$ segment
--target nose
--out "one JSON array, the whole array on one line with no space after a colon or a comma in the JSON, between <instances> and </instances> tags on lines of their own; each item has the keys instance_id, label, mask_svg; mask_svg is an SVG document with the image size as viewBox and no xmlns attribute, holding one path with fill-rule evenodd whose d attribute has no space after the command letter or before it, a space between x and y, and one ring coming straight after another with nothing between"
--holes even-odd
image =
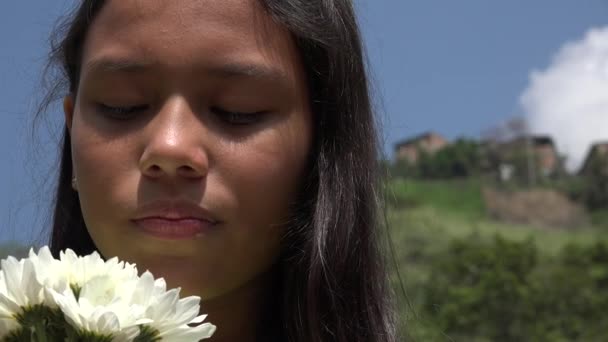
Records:
<instances>
[{"instance_id":1,"label":"nose","mask_svg":"<svg viewBox=\"0 0 608 342\"><path fill-rule=\"evenodd\" d=\"M193 179L205 177L208 171L208 158L204 146L205 127L183 99L176 98L167 102L144 128L145 146L139 162L140 169L143 174L152 178L182 178Z\"/></svg>"}]
</instances>

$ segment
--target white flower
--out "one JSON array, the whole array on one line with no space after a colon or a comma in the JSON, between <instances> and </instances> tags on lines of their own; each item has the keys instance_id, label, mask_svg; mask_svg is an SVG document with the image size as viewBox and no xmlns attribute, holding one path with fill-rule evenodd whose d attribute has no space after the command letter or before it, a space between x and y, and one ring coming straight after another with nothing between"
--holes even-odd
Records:
<instances>
[{"instance_id":1,"label":"white flower","mask_svg":"<svg viewBox=\"0 0 608 342\"><path fill-rule=\"evenodd\" d=\"M0 285L0 299L7 299L16 305L21 306L31 306L43 303L42 285L37 281L33 261L26 259L18 260L13 257L8 257L7 259L0 261L2 278Z\"/></svg>"},{"instance_id":2,"label":"white flower","mask_svg":"<svg viewBox=\"0 0 608 342\"><path fill-rule=\"evenodd\" d=\"M51 289L46 289L57 304L70 324L78 330L113 336L113 341L130 341L138 335L139 329L136 325L137 313L131 312L127 301L117 294L119 286L111 282L111 277L105 276L99 276L88 281L82 288L78 300L70 287L61 294Z\"/></svg>"},{"instance_id":3,"label":"white flower","mask_svg":"<svg viewBox=\"0 0 608 342\"><path fill-rule=\"evenodd\" d=\"M82 287L91 279L101 276L110 276L114 282L119 283L137 278L137 270L135 265L123 262L119 262L118 258L115 257L105 261L101 257L96 251L86 256L82 257L77 256L76 253L69 249L60 253L60 267L57 271L60 278L66 279L70 286L75 286Z\"/></svg>"},{"instance_id":4,"label":"white flower","mask_svg":"<svg viewBox=\"0 0 608 342\"><path fill-rule=\"evenodd\" d=\"M173 289L167 292L165 280L161 278L155 281L151 273L146 270L139 280L133 298L134 304L146 307L144 317L150 321L147 325L157 330L163 341L175 342L188 341L196 341L208 338L212 336L216 329L214 325L207 323L201 324L207 315L199 315L199 309L200 298L195 296L179 299L179 295L180 289ZM193 327L188 324L199 324Z\"/></svg>"},{"instance_id":5,"label":"white flower","mask_svg":"<svg viewBox=\"0 0 608 342\"><path fill-rule=\"evenodd\" d=\"M36 268L36 275L40 283L59 291L63 291L63 286L75 286L82 287L88 280L101 275L109 275L118 279L129 279L137 276L137 270L135 266L131 264L118 261L118 258L114 258L104 261L97 251L83 257L77 256L75 252L69 249L65 251L60 252L60 260L54 259L49 248L46 246L41 248L38 254L30 250L28 259L32 260Z\"/></svg>"},{"instance_id":6,"label":"white flower","mask_svg":"<svg viewBox=\"0 0 608 342\"><path fill-rule=\"evenodd\" d=\"M0 299L0 340L13 330L18 328L20 326L14 318L15 310L19 308L17 308L11 303L7 305L3 304ZM0 272L0 295L7 295L6 284L5 286L3 272Z\"/></svg>"},{"instance_id":7,"label":"white flower","mask_svg":"<svg viewBox=\"0 0 608 342\"><path fill-rule=\"evenodd\" d=\"M199 315L200 297L179 298L179 288L167 291L164 279L155 279L147 270L140 278L135 265L119 261L116 257L105 261L96 252L81 258L69 249L61 253L59 260L53 258L49 248L44 246L37 254L31 250L27 259L19 260L10 257L2 262L2 272L0 272L0 340L3 334L19 327L19 323L16 318L24 309L38 304L61 310L67 323L78 331L92 333L102 336L112 336L113 341L133 341L140 333L142 326L149 328L147 332L161 338L163 342L196 341L210 337L215 332L215 326L209 323L201 324L207 315Z\"/></svg>"},{"instance_id":8,"label":"white flower","mask_svg":"<svg viewBox=\"0 0 608 342\"><path fill-rule=\"evenodd\" d=\"M137 270L135 265L123 262L119 262L117 257L104 261L96 251L91 254L83 257L79 257L70 249L61 252L59 260L53 258L49 248L45 246L37 254L30 250L29 259L33 262L36 269L36 276L38 280L45 288L52 289L58 293L64 293L69 288L76 288L80 289L91 280L103 276L111 277L111 282L115 284L120 284L137 279ZM49 304L55 304L53 298L49 298Z\"/></svg>"},{"instance_id":9,"label":"white flower","mask_svg":"<svg viewBox=\"0 0 608 342\"><path fill-rule=\"evenodd\" d=\"M0 319L0 339L2 339L14 330L18 329L20 326L15 319Z\"/></svg>"},{"instance_id":10,"label":"white flower","mask_svg":"<svg viewBox=\"0 0 608 342\"><path fill-rule=\"evenodd\" d=\"M85 284L88 280L101 275L107 275L113 277L116 282L122 279L133 279L137 277L137 269L135 265L119 261L117 257L104 261L97 252L81 257L77 256L76 253L69 249L60 253L60 258L62 265L70 266L65 268L72 272L67 275L71 277L70 282L75 283L80 285Z\"/></svg>"},{"instance_id":11,"label":"white flower","mask_svg":"<svg viewBox=\"0 0 608 342\"><path fill-rule=\"evenodd\" d=\"M37 281L35 271L34 265L31 260L26 259L18 260L12 257L8 258L0 262L1 267L0 276L0 337L19 326L15 316L23 312L23 308L29 307L44 303L43 289L42 285Z\"/></svg>"},{"instance_id":12,"label":"white flower","mask_svg":"<svg viewBox=\"0 0 608 342\"><path fill-rule=\"evenodd\" d=\"M68 279L63 271L64 268L59 260L53 258L49 248L46 246L39 250L38 255L31 248L29 252L29 259L33 264L35 269L36 277L39 283L46 287L54 289L54 290L63 292L69 285Z\"/></svg>"},{"instance_id":13,"label":"white flower","mask_svg":"<svg viewBox=\"0 0 608 342\"><path fill-rule=\"evenodd\" d=\"M78 257L73 251L68 249L60 254L60 259L54 271L55 278L51 277L46 278L46 294L61 310L70 324L80 330L105 335L112 335L115 341L125 341L132 340L139 332L138 324L145 321L140 320L145 309L130 306L131 298L138 279L137 270L134 265L122 262L115 258L105 261L95 252L84 257Z\"/></svg>"}]
</instances>

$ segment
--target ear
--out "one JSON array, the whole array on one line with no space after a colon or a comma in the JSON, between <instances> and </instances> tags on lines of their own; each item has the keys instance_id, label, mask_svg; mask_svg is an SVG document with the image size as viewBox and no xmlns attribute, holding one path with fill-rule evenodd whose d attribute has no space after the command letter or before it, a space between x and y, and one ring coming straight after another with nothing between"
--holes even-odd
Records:
<instances>
[{"instance_id":1,"label":"ear","mask_svg":"<svg viewBox=\"0 0 608 342\"><path fill-rule=\"evenodd\" d=\"M74 98L71 94L64 97L63 106L65 118L65 121L69 132L71 132L73 116L74 112Z\"/></svg>"}]
</instances>

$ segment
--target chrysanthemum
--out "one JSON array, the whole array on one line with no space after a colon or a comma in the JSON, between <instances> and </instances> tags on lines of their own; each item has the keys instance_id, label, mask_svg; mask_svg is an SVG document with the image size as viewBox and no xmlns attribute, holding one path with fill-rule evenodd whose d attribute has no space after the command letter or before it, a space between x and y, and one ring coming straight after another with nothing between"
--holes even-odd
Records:
<instances>
[{"instance_id":1,"label":"chrysanthemum","mask_svg":"<svg viewBox=\"0 0 608 342\"><path fill-rule=\"evenodd\" d=\"M136 325L139 312L131 312L127 299L120 296L120 286L112 282L110 277L104 276L99 276L88 281L82 288L78 297L70 287L61 294L51 289L47 289L49 294L62 311L66 319L77 331L97 334L101 336L111 336L113 341L130 341L138 335L140 328Z\"/></svg>"},{"instance_id":2,"label":"chrysanthemum","mask_svg":"<svg viewBox=\"0 0 608 342\"><path fill-rule=\"evenodd\" d=\"M41 285L37 280L34 266L31 260L26 259L18 260L12 257L1 261L0 280L0 337L18 327L17 316L22 313L24 309L44 302L43 289Z\"/></svg>"},{"instance_id":3,"label":"chrysanthemum","mask_svg":"<svg viewBox=\"0 0 608 342\"><path fill-rule=\"evenodd\" d=\"M210 337L216 329L214 325L207 323L201 324L207 315L199 315L199 310L200 298L195 296L179 299L179 295L180 289L174 289L166 291L166 282L161 278L155 281L151 273L147 271L139 278L133 297L133 303L145 307L144 317L150 321L147 325L158 332L158 337L162 337L162 341L176 342L187 341L196 341Z\"/></svg>"},{"instance_id":4,"label":"chrysanthemum","mask_svg":"<svg viewBox=\"0 0 608 342\"><path fill-rule=\"evenodd\" d=\"M139 332L139 327L144 309L140 307L130 305L132 296L138 279L136 267L119 261L116 257L104 262L97 252L84 257L78 257L72 250L68 250L61 254L56 273L60 279L55 281L47 279L47 286L45 293L61 310L70 324L79 331L94 333L104 336L112 336L114 341L125 341L132 340ZM69 286L62 286L64 281Z\"/></svg>"},{"instance_id":5,"label":"chrysanthemum","mask_svg":"<svg viewBox=\"0 0 608 342\"><path fill-rule=\"evenodd\" d=\"M53 258L48 247L44 247L37 253L30 251L29 258L21 260L10 258L3 260L0 275L0 339L8 332L18 329L21 322L29 321L21 315L49 315L57 325L60 321L82 338L108 338L115 342L132 341L136 338L145 336L145 340L155 340L159 338L164 342L196 341L210 337L216 329L211 323L201 324L206 316L199 314L200 297L179 298L179 288L167 291L165 282L162 278L155 280L150 272L145 272L140 278L134 265L122 262L115 258L105 261L96 252L81 258L69 249L61 253L59 260Z\"/></svg>"}]
</instances>

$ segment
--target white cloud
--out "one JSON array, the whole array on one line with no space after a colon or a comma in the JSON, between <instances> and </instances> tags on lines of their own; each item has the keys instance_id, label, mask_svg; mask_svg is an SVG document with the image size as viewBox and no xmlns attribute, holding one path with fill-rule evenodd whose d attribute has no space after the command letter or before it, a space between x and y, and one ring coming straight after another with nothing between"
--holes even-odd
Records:
<instances>
[{"instance_id":1,"label":"white cloud","mask_svg":"<svg viewBox=\"0 0 608 342\"><path fill-rule=\"evenodd\" d=\"M548 68L544 70L531 72L528 87L521 96L520 101L532 132L551 135L555 140L561 153L567 154L567 168L572 171L576 170L582 163L591 144L597 141L608 141L608 27L590 29L581 40L564 44L553 58Z\"/></svg>"}]
</instances>

